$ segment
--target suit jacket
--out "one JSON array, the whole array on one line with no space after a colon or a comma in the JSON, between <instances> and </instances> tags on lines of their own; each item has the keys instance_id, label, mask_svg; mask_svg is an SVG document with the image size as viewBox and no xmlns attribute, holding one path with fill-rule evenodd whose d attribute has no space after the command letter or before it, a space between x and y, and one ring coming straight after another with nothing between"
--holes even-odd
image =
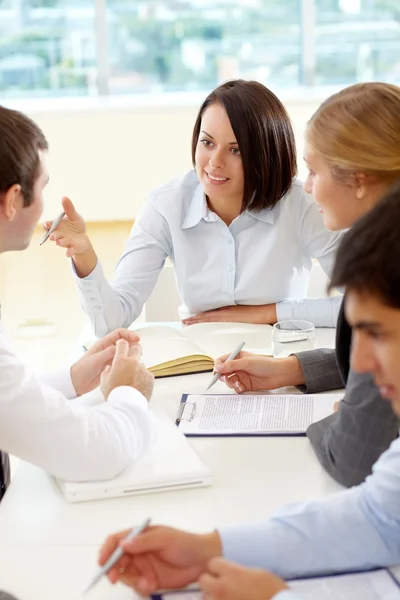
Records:
<instances>
[{"instance_id":1,"label":"suit jacket","mask_svg":"<svg viewBox=\"0 0 400 600\"><path fill-rule=\"evenodd\" d=\"M344 397L340 404L339 411L320 421L311 425L306 432L320 462L336 481L348 487L360 484L371 472L372 466L398 435L399 429L399 420L394 413L389 403L382 398L370 374L358 374L350 369L351 329L344 315L344 307L342 303L338 319L336 337L336 349L320 349L296 354L304 373L306 384L300 388L308 393L313 393L345 387Z\"/></svg>"}]
</instances>

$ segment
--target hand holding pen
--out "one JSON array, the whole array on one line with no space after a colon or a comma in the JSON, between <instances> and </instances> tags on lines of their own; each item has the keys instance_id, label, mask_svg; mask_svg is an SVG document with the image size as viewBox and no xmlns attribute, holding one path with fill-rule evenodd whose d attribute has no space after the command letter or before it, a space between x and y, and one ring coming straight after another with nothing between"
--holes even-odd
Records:
<instances>
[{"instance_id":1,"label":"hand holding pen","mask_svg":"<svg viewBox=\"0 0 400 600\"><path fill-rule=\"evenodd\" d=\"M48 228L41 241L40 240L40 245L41 245L46 242L46 241L50 236L57 228L59 226L65 215L65 214L64 210L51 224Z\"/></svg>"},{"instance_id":2,"label":"hand holding pen","mask_svg":"<svg viewBox=\"0 0 400 600\"><path fill-rule=\"evenodd\" d=\"M245 344L245 342L241 342L229 355L226 360L230 361L234 359L238 356ZM221 373L216 372L213 376L211 381L206 390L207 391L218 381L221 376Z\"/></svg>"},{"instance_id":3,"label":"hand holding pen","mask_svg":"<svg viewBox=\"0 0 400 600\"><path fill-rule=\"evenodd\" d=\"M62 199L63 213L54 222L48 221L44 222L44 227L47 231L41 243L42 244L49 238L59 246L66 249L66 254L68 258L76 255L81 255L92 249L91 243L86 233L86 225L84 220L81 215L77 212L72 202L69 198L65 197Z\"/></svg>"},{"instance_id":4,"label":"hand holding pen","mask_svg":"<svg viewBox=\"0 0 400 600\"><path fill-rule=\"evenodd\" d=\"M99 582L101 578L109 572L118 562L124 554L124 550L119 544L104 563L97 574L92 580L89 585L84 592L85 594L89 591ZM139 535L147 529L151 521L148 517L142 524L132 529L121 541L123 543L130 542Z\"/></svg>"}]
</instances>

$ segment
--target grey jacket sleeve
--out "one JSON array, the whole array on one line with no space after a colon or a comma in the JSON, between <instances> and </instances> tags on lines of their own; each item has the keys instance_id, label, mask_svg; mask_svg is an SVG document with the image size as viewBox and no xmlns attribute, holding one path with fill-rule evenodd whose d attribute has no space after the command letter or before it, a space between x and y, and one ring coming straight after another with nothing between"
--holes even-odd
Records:
<instances>
[{"instance_id":1,"label":"grey jacket sleeve","mask_svg":"<svg viewBox=\"0 0 400 600\"><path fill-rule=\"evenodd\" d=\"M340 405L339 411L319 422L312 424L307 431L307 435L314 449L319 460L327 472L342 485L349 487L360 484L371 472L372 466L398 435L399 421L395 415L389 403L383 400L370 374L360 374L350 371L346 386L345 395Z\"/></svg>"},{"instance_id":2,"label":"grey jacket sleeve","mask_svg":"<svg viewBox=\"0 0 400 600\"><path fill-rule=\"evenodd\" d=\"M319 349L306 351L295 354L302 368L306 383L298 388L305 393L316 393L339 388L343 388L345 384L342 378L336 359L336 353L334 349Z\"/></svg>"}]
</instances>

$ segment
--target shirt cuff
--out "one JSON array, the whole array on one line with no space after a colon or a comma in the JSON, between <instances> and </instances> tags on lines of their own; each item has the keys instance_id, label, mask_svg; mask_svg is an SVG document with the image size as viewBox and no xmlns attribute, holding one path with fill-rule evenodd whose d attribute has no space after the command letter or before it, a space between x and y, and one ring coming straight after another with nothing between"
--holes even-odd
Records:
<instances>
[{"instance_id":1,"label":"shirt cuff","mask_svg":"<svg viewBox=\"0 0 400 600\"><path fill-rule=\"evenodd\" d=\"M120 386L113 389L109 394L107 402L113 404L119 404L127 401L132 402L136 404L141 408L146 411L148 410L148 402L141 392L134 388L129 386Z\"/></svg>"},{"instance_id":2,"label":"shirt cuff","mask_svg":"<svg viewBox=\"0 0 400 600\"><path fill-rule=\"evenodd\" d=\"M68 399L76 398L77 395L71 377L71 368L66 369L64 368L53 372L41 373L38 377L41 382L58 391L64 395Z\"/></svg>"},{"instance_id":3,"label":"shirt cuff","mask_svg":"<svg viewBox=\"0 0 400 600\"><path fill-rule=\"evenodd\" d=\"M91 273L87 276L82 278L78 276L74 264L73 259L71 259L71 264L73 272L76 278L81 282L95 280L99 281L104 275L103 274L103 270L101 264L98 259L95 267L94 268Z\"/></svg>"}]
</instances>

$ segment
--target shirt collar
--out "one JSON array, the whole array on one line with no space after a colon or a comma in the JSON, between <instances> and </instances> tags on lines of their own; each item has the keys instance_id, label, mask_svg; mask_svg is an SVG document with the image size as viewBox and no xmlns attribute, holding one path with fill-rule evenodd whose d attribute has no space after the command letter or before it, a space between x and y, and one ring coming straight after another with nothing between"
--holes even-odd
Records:
<instances>
[{"instance_id":1,"label":"shirt collar","mask_svg":"<svg viewBox=\"0 0 400 600\"><path fill-rule=\"evenodd\" d=\"M217 220L216 215L209 210L204 192L200 183L199 183L194 193L190 204L183 221L181 228L183 229L187 229L195 226L203 219L207 221L213 221ZM268 208L257 212L248 210L244 212L249 216L265 223L272 224L274 223L274 212L272 208Z\"/></svg>"},{"instance_id":2,"label":"shirt collar","mask_svg":"<svg viewBox=\"0 0 400 600\"><path fill-rule=\"evenodd\" d=\"M212 221L216 220L216 215L209 211L205 195L202 188L201 184L199 183L195 190L191 201L181 226L182 229L187 229L195 226L203 219L207 221Z\"/></svg>"},{"instance_id":3,"label":"shirt collar","mask_svg":"<svg viewBox=\"0 0 400 600\"><path fill-rule=\"evenodd\" d=\"M261 209L263 210L257 212L248 210L245 211L245 213L254 218L265 223L272 224L274 223L274 212L273 208L269 208L267 209Z\"/></svg>"}]
</instances>

